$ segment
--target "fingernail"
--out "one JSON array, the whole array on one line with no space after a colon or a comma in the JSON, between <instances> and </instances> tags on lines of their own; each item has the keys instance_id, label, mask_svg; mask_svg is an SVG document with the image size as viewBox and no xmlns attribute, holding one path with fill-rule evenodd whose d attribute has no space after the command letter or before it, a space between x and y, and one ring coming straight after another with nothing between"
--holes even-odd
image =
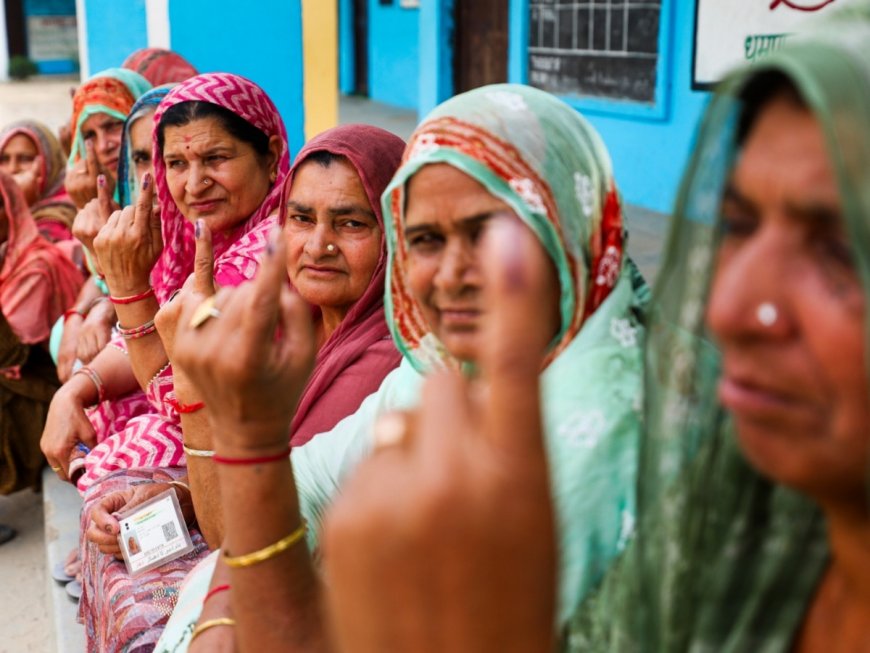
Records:
<instances>
[{"instance_id":1,"label":"fingernail","mask_svg":"<svg viewBox=\"0 0 870 653\"><path fill-rule=\"evenodd\" d=\"M203 222L202 219L197 219L195 223L195 236L196 240L201 238Z\"/></svg>"},{"instance_id":2,"label":"fingernail","mask_svg":"<svg viewBox=\"0 0 870 653\"><path fill-rule=\"evenodd\" d=\"M106 180L105 175L101 174L97 176L97 180L98 186L102 188L105 187Z\"/></svg>"},{"instance_id":3,"label":"fingernail","mask_svg":"<svg viewBox=\"0 0 870 653\"><path fill-rule=\"evenodd\" d=\"M151 182L151 174L149 173L145 173L144 177L143 175L142 186L143 190L147 190L150 186Z\"/></svg>"}]
</instances>

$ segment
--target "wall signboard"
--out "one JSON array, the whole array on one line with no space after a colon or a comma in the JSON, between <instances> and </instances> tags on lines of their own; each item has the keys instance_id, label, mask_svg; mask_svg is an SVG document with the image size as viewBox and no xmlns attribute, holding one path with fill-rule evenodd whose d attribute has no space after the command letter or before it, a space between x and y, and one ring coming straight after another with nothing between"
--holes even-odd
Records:
<instances>
[{"instance_id":1,"label":"wall signboard","mask_svg":"<svg viewBox=\"0 0 870 653\"><path fill-rule=\"evenodd\" d=\"M528 80L531 85L561 96L612 99L648 104L655 104L661 8L662 0L530 0Z\"/></svg>"},{"instance_id":2,"label":"wall signboard","mask_svg":"<svg viewBox=\"0 0 870 653\"><path fill-rule=\"evenodd\" d=\"M75 15L33 15L27 17L28 50L30 58L36 61L75 60L78 56L77 24Z\"/></svg>"},{"instance_id":3,"label":"wall signboard","mask_svg":"<svg viewBox=\"0 0 870 653\"><path fill-rule=\"evenodd\" d=\"M838 8L856 2L852 0L697 0L694 62L693 67L693 89L707 89L719 82L730 70L741 65L758 61L768 54L777 50L792 36L808 30L822 18Z\"/></svg>"}]
</instances>

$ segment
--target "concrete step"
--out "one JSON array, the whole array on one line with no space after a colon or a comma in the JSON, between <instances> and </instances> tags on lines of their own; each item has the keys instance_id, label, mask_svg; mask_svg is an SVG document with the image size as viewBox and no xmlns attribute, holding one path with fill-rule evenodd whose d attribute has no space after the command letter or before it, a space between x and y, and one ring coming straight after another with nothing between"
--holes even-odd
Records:
<instances>
[{"instance_id":1,"label":"concrete step","mask_svg":"<svg viewBox=\"0 0 870 653\"><path fill-rule=\"evenodd\" d=\"M51 577L51 571L57 563L62 562L73 548L79 545L79 517L82 504L81 496L73 486L59 480L50 469L46 469L43 475L43 487L47 573L48 592L50 613L53 619L58 653L85 653L85 636L83 626L77 622L77 605L67 594L63 585L56 583Z\"/></svg>"}]
</instances>

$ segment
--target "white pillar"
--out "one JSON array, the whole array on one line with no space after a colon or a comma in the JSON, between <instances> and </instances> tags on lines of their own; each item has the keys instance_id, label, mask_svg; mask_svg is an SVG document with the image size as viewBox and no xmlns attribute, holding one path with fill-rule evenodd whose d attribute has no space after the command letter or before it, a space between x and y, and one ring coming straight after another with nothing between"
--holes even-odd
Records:
<instances>
[{"instance_id":1,"label":"white pillar","mask_svg":"<svg viewBox=\"0 0 870 653\"><path fill-rule=\"evenodd\" d=\"M0 81L8 81L8 75L9 58L8 54L8 41L7 26L5 20L5 0L0 0Z\"/></svg>"},{"instance_id":2,"label":"white pillar","mask_svg":"<svg viewBox=\"0 0 870 653\"><path fill-rule=\"evenodd\" d=\"M146 0L146 8L147 38L149 47L154 47L167 49L171 49L170 40L169 7L169 0Z\"/></svg>"},{"instance_id":3,"label":"white pillar","mask_svg":"<svg viewBox=\"0 0 870 653\"><path fill-rule=\"evenodd\" d=\"M86 15L86 0L76 0L76 13L78 40L78 46L80 69L80 77L83 81L90 77L90 69L87 26Z\"/></svg>"}]
</instances>

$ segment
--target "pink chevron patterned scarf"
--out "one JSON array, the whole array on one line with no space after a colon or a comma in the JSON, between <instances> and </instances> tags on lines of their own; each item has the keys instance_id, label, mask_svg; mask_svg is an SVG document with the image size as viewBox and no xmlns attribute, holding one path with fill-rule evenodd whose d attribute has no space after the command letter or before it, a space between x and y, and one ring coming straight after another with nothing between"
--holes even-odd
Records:
<instances>
[{"instance_id":1,"label":"pink chevron patterned scarf","mask_svg":"<svg viewBox=\"0 0 870 653\"><path fill-rule=\"evenodd\" d=\"M271 190L257 210L241 225L229 231L213 235L214 251L216 261L229 250L231 246L254 229L279 207L283 183L290 166L289 148L284 123L275 105L263 90L253 82L237 75L226 73L210 73L194 77L174 88L159 105L154 118L155 136L153 143L153 154L156 188L161 207L162 231L164 250L152 273L152 282L159 301L163 302L182 285L193 269L195 246L192 224L184 218L172 199L166 179L166 168L156 140L156 128L166 111L174 105L190 101L208 102L229 110L246 120L269 136L277 135L281 137L284 149L279 164L277 178ZM219 276L215 278L219 285L234 285L231 280L224 281ZM220 268L216 266L216 272L220 275Z\"/></svg>"}]
</instances>

